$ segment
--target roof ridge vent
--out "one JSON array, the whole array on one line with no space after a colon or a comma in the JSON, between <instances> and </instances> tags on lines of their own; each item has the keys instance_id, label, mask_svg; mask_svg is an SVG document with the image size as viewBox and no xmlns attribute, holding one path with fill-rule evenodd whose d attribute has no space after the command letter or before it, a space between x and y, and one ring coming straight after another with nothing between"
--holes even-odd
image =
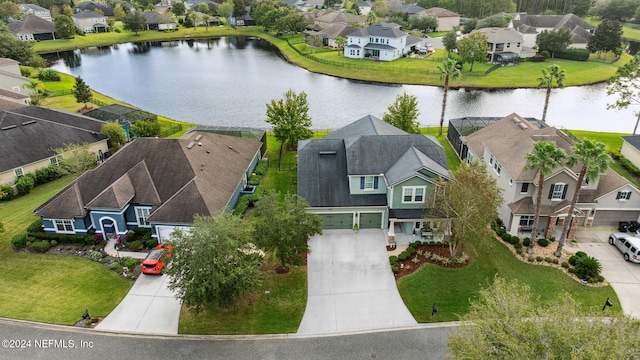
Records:
<instances>
[{"instance_id":1,"label":"roof ridge vent","mask_svg":"<svg viewBox=\"0 0 640 360\"><path fill-rule=\"evenodd\" d=\"M10 126L2 127L1 130L7 130L12 129L17 127L17 125L8 125Z\"/></svg>"},{"instance_id":2,"label":"roof ridge vent","mask_svg":"<svg viewBox=\"0 0 640 360\"><path fill-rule=\"evenodd\" d=\"M319 151L318 154L322 156L323 155L336 155L336 151Z\"/></svg>"}]
</instances>

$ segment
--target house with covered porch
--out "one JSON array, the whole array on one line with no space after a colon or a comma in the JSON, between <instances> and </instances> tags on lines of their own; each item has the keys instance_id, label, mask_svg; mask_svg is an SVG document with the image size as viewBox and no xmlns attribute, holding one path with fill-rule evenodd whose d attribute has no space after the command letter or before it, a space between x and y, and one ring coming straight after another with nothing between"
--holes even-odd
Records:
<instances>
[{"instance_id":1,"label":"house with covered porch","mask_svg":"<svg viewBox=\"0 0 640 360\"><path fill-rule=\"evenodd\" d=\"M347 36L347 43L344 48L344 57L359 59L369 58L384 61L392 61L400 58L409 52L411 46L416 46L415 41L408 40L409 35L400 30L400 24L392 23L379 22L367 28L359 29L354 31Z\"/></svg>"},{"instance_id":2,"label":"house with covered porch","mask_svg":"<svg viewBox=\"0 0 640 360\"><path fill-rule=\"evenodd\" d=\"M160 242L168 240L175 229L187 229L192 226L194 215L208 215L234 208L241 194L253 192L254 188L247 186L247 181L260 157L260 141L244 138L201 132L192 132L179 139L157 138L138 138L125 146L95 169L86 172L35 210L35 214L42 217L45 232L71 234L85 234L92 230L106 237L125 235L128 230L138 227L152 228L152 236Z\"/></svg>"},{"instance_id":3,"label":"house with covered porch","mask_svg":"<svg viewBox=\"0 0 640 360\"><path fill-rule=\"evenodd\" d=\"M322 216L324 229L338 229L367 228L384 229L390 241L395 240L397 234L418 234L428 221L430 228L438 228L439 219L425 220L425 212L429 207L437 179L449 177L448 167L442 146L433 137L417 134L409 134L375 117L368 115L320 139L304 140L298 143L298 196L306 199L310 205L309 211Z\"/></svg>"}]
</instances>

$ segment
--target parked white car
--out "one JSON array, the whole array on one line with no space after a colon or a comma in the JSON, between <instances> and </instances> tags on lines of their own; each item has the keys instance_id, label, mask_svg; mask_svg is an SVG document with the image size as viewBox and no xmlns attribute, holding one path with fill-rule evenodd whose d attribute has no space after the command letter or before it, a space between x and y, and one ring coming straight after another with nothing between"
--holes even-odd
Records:
<instances>
[{"instance_id":1,"label":"parked white car","mask_svg":"<svg viewBox=\"0 0 640 360\"><path fill-rule=\"evenodd\" d=\"M640 238L634 237L627 233L620 233L612 233L609 238L609 243L616 246L623 254L624 260L636 263L640 263Z\"/></svg>"}]
</instances>

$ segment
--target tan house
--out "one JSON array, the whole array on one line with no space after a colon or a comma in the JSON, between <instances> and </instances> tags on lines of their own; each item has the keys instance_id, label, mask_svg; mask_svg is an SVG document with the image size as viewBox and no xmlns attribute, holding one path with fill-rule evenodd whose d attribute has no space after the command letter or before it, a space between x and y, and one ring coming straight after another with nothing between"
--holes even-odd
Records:
<instances>
[{"instance_id":1,"label":"tan house","mask_svg":"<svg viewBox=\"0 0 640 360\"><path fill-rule=\"evenodd\" d=\"M461 137L463 160L480 162L486 166L490 175L496 179L497 184L502 190L504 201L499 210L499 216L504 223L508 232L515 235L530 232L533 224L535 212L535 203L538 193L542 192L541 214L539 228L545 237L559 236L564 223L567 219L571 200L578 187L577 181L579 168L560 167L553 170L551 174L545 177L543 188L538 189L539 172L535 169L525 170L526 163L525 154L533 152L534 143L538 141L551 141L568 153L572 151L573 141L561 131L542 122L529 121L516 114L511 114L469 135ZM613 170L609 170L593 182L585 182L579 186L580 192L574 215L574 221L567 234L569 240L574 237L577 226L615 226L620 221L638 220L640 213L640 190L627 180Z\"/></svg>"},{"instance_id":2,"label":"tan house","mask_svg":"<svg viewBox=\"0 0 640 360\"><path fill-rule=\"evenodd\" d=\"M523 35L524 46L532 48L536 46L536 38L541 32L546 30L550 31L562 28L568 28L571 32L571 42L570 47L577 48L586 48L589 38L595 31L596 27L588 23L579 17L573 14L559 15L531 15L524 13L517 13L508 26L515 29Z\"/></svg>"},{"instance_id":3,"label":"tan house","mask_svg":"<svg viewBox=\"0 0 640 360\"><path fill-rule=\"evenodd\" d=\"M107 31L107 17L90 10L84 10L77 13L72 16L73 21L76 27L85 33L103 33Z\"/></svg>"},{"instance_id":4,"label":"tan house","mask_svg":"<svg viewBox=\"0 0 640 360\"><path fill-rule=\"evenodd\" d=\"M8 90L20 94L26 94L28 97L28 90L24 87L30 84L29 79L21 75L19 66L19 62L12 59L4 58L0 58L0 89Z\"/></svg>"},{"instance_id":5,"label":"tan house","mask_svg":"<svg viewBox=\"0 0 640 360\"><path fill-rule=\"evenodd\" d=\"M342 23L357 23L364 24L366 20L363 16L353 15L353 14L336 11L332 11L318 17L314 18L314 24L317 28L321 29L325 29L335 24Z\"/></svg>"},{"instance_id":6,"label":"tan house","mask_svg":"<svg viewBox=\"0 0 640 360\"><path fill-rule=\"evenodd\" d=\"M519 58L523 49L523 40L522 35L517 32L516 30L508 28L483 28L478 30L474 30L486 35L488 39L488 46L487 59L490 63L499 62L497 63L503 62L506 57L513 57L515 55Z\"/></svg>"},{"instance_id":7,"label":"tan house","mask_svg":"<svg viewBox=\"0 0 640 360\"><path fill-rule=\"evenodd\" d=\"M629 136L622 137L623 143L621 150L621 155L630 161L635 166L640 168L640 135L635 135Z\"/></svg>"},{"instance_id":8,"label":"tan house","mask_svg":"<svg viewBox=\"0 0 640 360\"><path fill-rule=\"evenodd\" d=\"M89 143L90 151L96 154L96 161L104 160L104 155L108 150L106 137L99 133L104 122L87 117L63 111L34 106L28 106L0 112L0 153L5 155L0 157L0 184L13 184L17 178L36 170L59 162L60 156L53 150L69 144L78 144Z\"/></svg>"},{"instance_id":9,"label":"tan house","mask_svg":"<svg viewBox=\"0 0 640 360\"><path fill-rule=\"evenodd\" d=\"M437 17L438 21L438 26L435 31L448 31L452 30L460 25L460 15L456 13L446 9L437 7L433 7L422 11L415 14L417 16L433 16Z\"/></svg>"}]
</instances>

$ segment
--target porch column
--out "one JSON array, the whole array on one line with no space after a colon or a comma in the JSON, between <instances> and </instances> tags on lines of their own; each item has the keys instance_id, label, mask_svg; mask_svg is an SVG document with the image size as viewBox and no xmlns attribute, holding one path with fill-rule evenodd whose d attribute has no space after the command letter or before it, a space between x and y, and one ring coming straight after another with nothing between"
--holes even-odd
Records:
<instances>
[{"instance_id":1,"label":"porch column","mask_svg":"<svg viewBox=\"0 0 640 360\"><path fill-rule=\"evenodd\" d=\"M566 238L570 240L571 239L575 239L575 235L577 228L579 220L578 217L574 217L570 225L567 236Z\"/></svg>"},{"instance_id":2,"label":"porch column","mask_svg":"<svg viewBox=\"0 0 640 360\"><path fill-rule=\"evenodd\" d=\"M558 217L556 216L550 216L548 222L547 227L544 233L544 237L548 239L548 238L552 237L554 233L555 227L557 220Z\"/></svg>"},{"instance_id":3,"label":"porch column","mask_svg":"<svg viewBox=\"0 0 640 360\"><path fill-rule=\"evenodd\" d=\"M388 243L393 244L391 243L395 243L395 229L394 231L395 225L395 220L391 220L390 218L389 222L390 221L388 233Z\"/></svg>"}]
</instances>

